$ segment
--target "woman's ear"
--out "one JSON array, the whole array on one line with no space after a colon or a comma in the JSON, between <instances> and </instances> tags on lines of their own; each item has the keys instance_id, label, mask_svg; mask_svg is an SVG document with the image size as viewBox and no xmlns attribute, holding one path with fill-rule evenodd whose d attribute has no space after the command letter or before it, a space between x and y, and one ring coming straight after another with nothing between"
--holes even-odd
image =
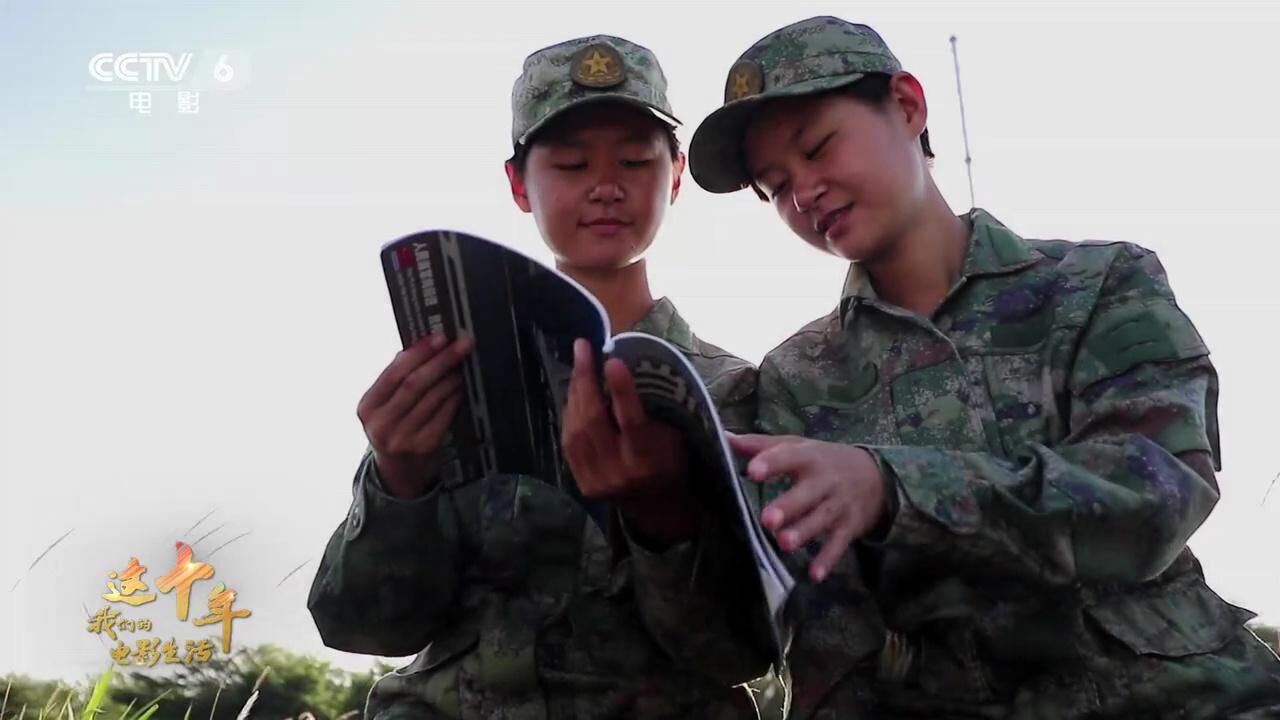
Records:
<instances>
[{"instance_id":1,"label":"woman's ear","mask_svg":"<svg viewBox=\"0 0 1280 720\"><path fill-rule=\"evenodd\" d=\"M513 162L509 160L505 164L505 170L508 178L513 200L520 210L526 213L530 213L531 209L526 186L523 178Z\"/></svg>"},{"instance_id":2,"label":"woman's ear","mask_svg":"<svg viewBox=\"0 0 1280 720\"><path fill-rule=\"evenodd\" d=\"M898 72L891 78L891 88L894 104L902 113L908 129L914 137L919 138L927 127L928 110L923 87L919 80L909 73L905 72Z\"/></svg>"},{"instance_id":3,"label":"woman's ear","mask_svg":"<svg viewBox=\"0 0 1280 720\"><path fill-rule=\"evenodd\" d=\"M672 160L673 168L673 175L670 201L673 205L679 194L681 186L682 178L686 165L686 154L682 151L677 153L676 158Z\"/></svg>"}]
</instances>

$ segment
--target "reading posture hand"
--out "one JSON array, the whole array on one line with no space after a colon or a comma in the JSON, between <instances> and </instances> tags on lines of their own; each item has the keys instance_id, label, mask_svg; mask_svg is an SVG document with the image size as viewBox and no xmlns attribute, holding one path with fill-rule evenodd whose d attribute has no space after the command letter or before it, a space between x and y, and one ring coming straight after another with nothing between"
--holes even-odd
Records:
<instances>
[{"instance_id":1,"label":"reading posture hand","mask_svg":"<svg viewBox=\"0 0 1280 720\"><path fill-rule=\"evenodd\" d=\"M761 524L775 534L782 549L792 551L822 535L824 541L821 550L811 563L810 571L813 581L822 581L853 541L869 534L885 517L887 508L885 479L875 458L869 451L858 447L791 436L747 435L729 435L730 442L735 451L751 457L746 471L753 481L766 482L790 476L792 487L762 509Z\"/></svg>"},{"instance_id":2,"label":"reading posture hand","mask_svg":"<svg viewBox=\"0 0 1280 720\"><path fill-rule=\"evenodd\" d=\"M628 520L646 537L665 543L680 541L692 535L695 523L688 492L688 463L684 440L679 431L647 417L629 371L621 361L613 358L605 363L604 373L612 405L607 405L596 383L591 348L584 339L574 343L574 363L562 429L562 448L581 493L586 497L610 500L616 504Z\"/></svg>"},{"instance_id":3,"label":"reading posture hand","mask_svg":"<svg viewBox=\"0 0 1280 720\"><path fill-rule=\"evenodd\" d=\"M473 347L470 338L460 338L450 344L443 334L435 334L398 353L360 400L356 411L371 446L378 472L387 490L394 495L406 498L419 496L431 487L436 453L462 401L462 378L459 365Z\"/></svg>"}]
</instances>

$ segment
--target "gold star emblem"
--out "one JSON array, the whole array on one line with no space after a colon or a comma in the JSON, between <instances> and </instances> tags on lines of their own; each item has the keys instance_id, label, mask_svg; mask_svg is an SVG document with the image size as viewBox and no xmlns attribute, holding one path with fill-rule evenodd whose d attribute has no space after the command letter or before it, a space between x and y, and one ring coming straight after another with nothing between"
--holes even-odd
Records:
<instances>
[{"instance_id":1,"label":"gold star emblem","mask_svg":"<svg viewBox=\"0 0 1280 720\"><path fill-rule=\"evenodd\" d=\"M594 51L583 61L586 66L588 76L593 77L598 77L606 74L612 61L597 50Z\"/></svg>"},{"instance_id":2,"label":"gold star emblem","mask_svg":"<svg viewBox=\"0 0 1280 720\"><path fill-rule=\"evenodd\" d=\"M725 98L725 103L758 94L762 91L763 81L762 71L759 65L753 61L747 60L740 60L730 71L729 77L726 83Z\"/></svg>"},{"instance_id":3,"label":"gold star emblem","mask_svg":"<svg viewBox=\"0 0 1280 720\"><path fill-rule=\"evenodd\" d=\"M616 49L606 43L596 43L587 46L578 51L571 60L573 81L580 85L596 89L611 87L624 81L624 61Z\"/></svg>"}]
</instances>

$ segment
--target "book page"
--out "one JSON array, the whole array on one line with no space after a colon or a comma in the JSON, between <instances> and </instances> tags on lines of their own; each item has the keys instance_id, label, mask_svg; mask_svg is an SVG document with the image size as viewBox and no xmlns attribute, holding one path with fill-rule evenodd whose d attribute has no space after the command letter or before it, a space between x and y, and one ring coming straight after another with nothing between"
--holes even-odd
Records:
<instances>
[{"instance_id":1,"label":"book page","mask_svg":"<svg viewBox=\"0 0 1280 720\"><path fill-rule=\"evenodd\" d=\"M713 401L697 372L679 349L659 338L641 333L622 333L612 339L607 355L622 360L630 369L647 414L682 429L700 464L711 471L702 497L713 505L713 511L733 529L742 545L742 550L754 559L762 601L769 617L761 625L768 625L777 654L788 642L784 610L795 582L759 521L753 504L744 490L736 459L728 444Z\"/></svg>"}]
</instances>

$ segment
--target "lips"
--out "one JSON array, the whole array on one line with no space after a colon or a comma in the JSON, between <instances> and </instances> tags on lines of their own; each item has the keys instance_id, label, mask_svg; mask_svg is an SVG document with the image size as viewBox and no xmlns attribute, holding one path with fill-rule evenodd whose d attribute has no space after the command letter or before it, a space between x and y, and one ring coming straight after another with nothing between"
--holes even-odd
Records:
<instances>
[{"instance_id":1,"label":"lips","mask_svg":"<svg viewBox=\"0 0 1280 720\"><path fill-rule=\"evenodd\" d=\"M582 228L593 236L600 239L614 239L621 236L632 223L616 217L603 217L581 223Z\"/></svg>"},{"instance_id":2,"label":"lips","mask_svg":"<svg viewBox=\"0 0 1280 720\"><path fill-rule=\"evenodd\" d=\"M845 216L853 206L850 204L827 213L821 216L814 225L815 231L820 234L825 236L827 232L834 224Z\"/></svg>"}]
</instances>

